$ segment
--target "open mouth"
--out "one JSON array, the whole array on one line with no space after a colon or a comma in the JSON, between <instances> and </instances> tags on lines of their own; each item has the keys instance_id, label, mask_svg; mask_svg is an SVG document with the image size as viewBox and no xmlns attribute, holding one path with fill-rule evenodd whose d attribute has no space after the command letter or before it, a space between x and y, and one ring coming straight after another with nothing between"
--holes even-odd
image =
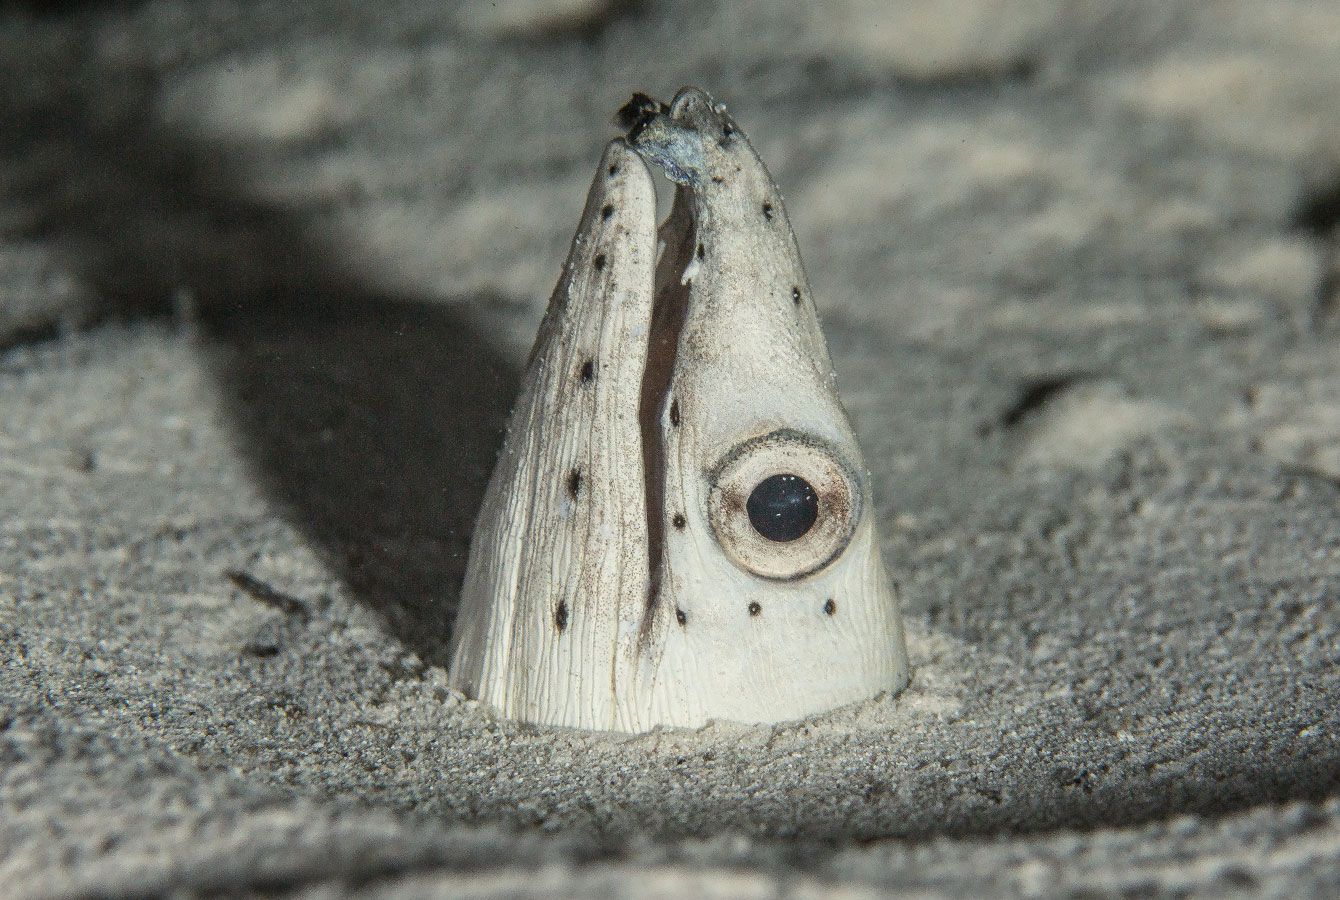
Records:
<instances>
[{"instance_id":1,"label":"open mouth","mask_svg":"<svg viewBox=\"0 0 1340 900\"><path fill-rule=\"evenodd\" d=\"M717 274L736 261L722 257L723 246L715 246L709 262L708 240L699 234L702 222L727 219L740 208L765 229L791 234L780 199L774 202L771 180L730 116L702 93L688 88L667 105L639 93L618 113L617 121L628 129L627 144L661 167L676 185L671 211L657 232L660 245L639 410L648 526L648 609L642 632L649 633L664 575L666 525L678 521L666 505L667 440L684 417L673 389L680 344L695 301L712 302L711 292L693 290L698 275ZM788 580L803 577L839 555L859 518L861 492L850 466L820 439L783 427L772 432L747 435L725 455L736 462L744 485L723 483L724 461L705 467L703 474L714 487L709 518L718 541L735 561L758 576ZM798 307L804 295L798 283L783 294L784 306ZM795 460L795 447L819 460ZM765 458L749 465L749 455Z\"/></svg>"},{"instance_id":2,"label":"open mouth","mask_svg":"<svg viewBox=\"0 0 1340 900\"><path fill-rule=\"evenodd\" d=\"M665 487L666 464L663 422L678 428L680 421L680 410L670 391L682 331L687 317L691 290L691 272L697 240L697 224L691 187L678 184L669 215L657 232L662 249L656 268L651 315L638 418L641 433L648 533L648 567L647 614L641 631L647 635L660 588L666 524Z\"/></svg>"}]
</instances>

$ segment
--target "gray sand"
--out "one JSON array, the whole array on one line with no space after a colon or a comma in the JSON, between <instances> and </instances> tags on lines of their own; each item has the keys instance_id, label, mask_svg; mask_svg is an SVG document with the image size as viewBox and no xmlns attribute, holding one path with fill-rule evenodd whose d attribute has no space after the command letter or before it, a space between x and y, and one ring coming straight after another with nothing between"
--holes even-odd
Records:
<instances>
[{"instance_id":1,"label":"gray sand","mask_svg":"<svg viewBox=\"0 0 1340 900\"><path fill-rule=\"evenodd\" d=\"M1340 896L1340 473L1340 5L1302 0L1046 2L832 0L791 12L763 2L639 4L577 0L358 3L180 2L70 3L62 16L11 5L0 13L0 890L3 898L180 896L1259 897ZM686 82L712 90L748 131L785 192L850 411L872 468L888 563L903 588L915 676L908 692L799 723L614 737L509 724L445 689L449 631L473 519L536 323L561 262L613 112L634 89L667 95Z\"/></svg>"}]
</instances>

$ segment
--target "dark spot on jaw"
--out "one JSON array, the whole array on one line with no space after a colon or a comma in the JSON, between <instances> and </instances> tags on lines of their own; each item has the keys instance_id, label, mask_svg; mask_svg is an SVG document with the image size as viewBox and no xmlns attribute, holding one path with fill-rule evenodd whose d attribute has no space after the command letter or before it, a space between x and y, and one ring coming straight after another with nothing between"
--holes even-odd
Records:
<instances>
[{"instance_id":1,"label":"dark spot on jaw","mask_svg":"<svg viewBox=\"0 0 1340 900\"><path fill-rule=\"evenodd\" d=\"M764 216L767 220L771 221L773 217L773 209L772 204L768 202L764 202L762 205L762 211Z\"/></svg>"},{"instance_id":2,"label":"dark spot on jaw","mask_svg":"<svg viewBox=\"0 0 1340 900\"><path fill-rule=\"evenodd\" d=\"M725 121L722 125L723 136L730 137L734 134L735 130L733 123L729 121Z\"/></svg>"},{"instance_id":3,"label":"dark spot on jaw","mask_svg":"<svg viewBox=\"0 0 1340 900\"><path fill-rule=\"evenodd\" d=\"M715 184L723 184L726 180L720 176L711 176L711 182Z\"/></svg>"},{"instance_id":4,"label":"dark spot on jaw","mask_svg":"<svg viewBox=\"0 0 1340 900\"><path fill-rule=\"evenodd\" d=\"M601 271L605 268L607 261L606 255L602 253L595 256L593 263L597 271Z\"/></svg>"},{"instance_id":5,"label":"dark spot on jaw","mask_svg":"<svg viewBox=\"0 0 1340 900\"><path fill-rule=\"evenodd\" d=\"M680 423L680 414L678 402L677 400L672 400L669 411L669 418L671 425L677 427Z\"/></svg>"},{"instance_id":6,"label":"dark spot on jaw","mask_svg":"<svg viewBox=\"0 0 1340 900\"><path fill-rule=\"evenodd\" d=\"M673 526L677 529L683 529L686 525L686 517L681 513L676 513L672 519Z\"/></svg>"},{"instance_id":7,"label":"dark spot on jaw","mask_svg":"<svg viewBox=\"0 0 1340 900\"><path fill-rule=\"evenodd\" d=\"M668 105L656 100L641 92L637 92L616 114L615 121L618 126L628 130L627 140L635 143L643 130L657 117L668 115L670 109Z\"/></svg>"},{"instance_id":8,"label":"dark spot on jaw","mask_svg":"<svg viewBox=\"0 0 1340 900\"><path fill-rule=\"evenodd\" d=\"M607 220L614 214L614 206L611 204L606 204L602 207L601 214L602 220Z\"/></svg>"},{"instance_id":9,"label":"dark spot on jaw","mask_svg":"<svg viewBox=\"0 0 1340 900\"><path fill-rule=\"evenodd\" d=\"M697 257L700 261L705 258L705 248L702 242L697 245L696 252Z\"/></svg>"},{"instance_id":10,"label":"dark spot on jaw","mask_svg":"<svg viewBox=\"0 0 1340 900\"><path fill-rule=\"evenodd\" d=\"M582 479L582 474L579 469L575 468L570 471L567 483L567 488L571 498L576 499L580 491Z\"/></svg>"},{"instance_id":11,"label":"dark spot on jaw","mask_svg":"<svg viewBox=\"0 0 1340 900\"><path fill-rule=\"evenodd\" d=\"M833 599L829 598L823 607L824 613L829 616L833 616L836 611L836 605Z\"/></svg>"},{"instance_id":12,"label":"dark spot on jaw","mask_svg":"<svg viewBox=\"0 0 1340 900\"><path fill-rule=\"evenodd\" d=\"M748 604L748 612L751 617L755 617L761 614L762 609L760 604L755 601Z\"/></svg>"},{"instance_id":13,"label":"dark spot on jaw","mask_svg":"<svg viewBox=\"0 0 1340 900\"><path fill-rule=\"evenodd\" d=\"M687 618L686 614L682 608L676 608L676 619L679 625L682 627L686 625Z\"/></svg>"},{"instance_id":14,"label":"dark spot on jaw","mask_svg":"<svg viewBox=\"0 0 1340 900\"><path fill-rule=\"evenodd\" d=\"M618 170L618 164L613 164L609 166L608 171L609 176L613 176L617 174Z\"/></svg>"},{"instance_id":15,"label":"dark spot on jaw","mask_svg":"<svg viewBox=\"0 0 1340 900\"><path fill-rule=\"evenodd\" d=\"M792 294L793 303L798 306L801 302L802 296L800 289L797 287L793 287Z\"/></svg>"},{"instance_id":16,"label":"dark spot on jaw","mask_svg":"<svg viewBox=\"0 0 1340 900\"><path fill-rule=\"evenodd\" d=\"M559 632L563 631L567 628L569 614L567 605L565 601L560 600L557 607L554 618L555 624Z\"/></svg>"},{"instance_id":17,"label":"dark spot on jaw","mask_svg":"<svg viewBox=\"0 0 1340 900\"><path fill-rule=\"evenodd\" d=\"M580 372L580 378L583 383L588 383L594 379L594 365L593 360L589 359L583 363Z\"/></svg>"}]
</instances>

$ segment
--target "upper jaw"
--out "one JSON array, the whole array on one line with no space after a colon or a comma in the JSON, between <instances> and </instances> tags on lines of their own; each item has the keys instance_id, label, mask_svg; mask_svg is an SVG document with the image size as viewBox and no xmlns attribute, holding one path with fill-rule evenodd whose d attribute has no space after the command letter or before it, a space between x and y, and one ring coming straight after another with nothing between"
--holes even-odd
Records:
<instances>
[{"instance_id":1,"label":"upper jaw","mask_svg":"<svg viewBox=\"0 0 1340 900\"><path fill-rule=\"evenodd\" d=\"M722 105L715 103L708 93L696 88L682 88L669 105L638 94L620 112L618 120L628 128L628 141L648 158L663 168L670 179L687 186L700 186L714 175L723 175L724 154L711 152L730 143L738 130Z\"/></svg>"},{"instance_id":2,"label":"upper jaw","mask_svg":"<svg viewBox=\"0 0 1340 900\"><path fill-rule=\"evenodd\" d=\"M766 431L767 423L787 424L845 444L854 444L832 382L832 364L813 310L813 301L787 214L775 182L747 138L721 104L699 88L683 88L668 105L640 95L626 106L620 119L630 127L625 141L646 159L657 164L678 185L672 210L659 232L664 248L656 270L654 330L665 341L668 331L655 326L663 321L677 321L677 375L694 380L700 408L712 408L720 413L697 423L716 453L726 452L739 442Z\"/></svg>"}]
</instances>

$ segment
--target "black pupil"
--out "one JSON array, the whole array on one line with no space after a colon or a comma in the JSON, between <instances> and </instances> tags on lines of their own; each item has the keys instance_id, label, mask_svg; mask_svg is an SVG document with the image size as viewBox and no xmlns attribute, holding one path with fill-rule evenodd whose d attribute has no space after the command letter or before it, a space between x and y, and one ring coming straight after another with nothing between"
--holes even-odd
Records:
<instances>
[{"instance_id":1,"label":"black pupil","mask_svg":"<svg viewBox=\"0 0 1340 900\"><path fill-rule=\"evenodd\" d=\"M751 524L762 537L775 542L790 542L802 537L810 530L818 516L818 498L812 486L802 478L793 474L778 474L769 477L758 484L749 496L746 507Z\"/></svg>"}]
</instances>

